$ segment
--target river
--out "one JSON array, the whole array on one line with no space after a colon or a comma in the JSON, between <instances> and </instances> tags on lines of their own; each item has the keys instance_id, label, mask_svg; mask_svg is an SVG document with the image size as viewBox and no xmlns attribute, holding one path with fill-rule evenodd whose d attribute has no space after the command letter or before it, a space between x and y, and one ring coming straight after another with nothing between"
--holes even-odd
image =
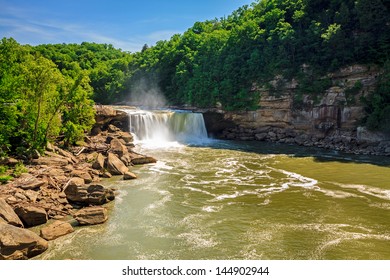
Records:
<instances>
[{"instance_id":1,"label":"river","mask_svg":"<svg viewBox=\"0 0 390 280\"><path fill-rule=\"evenodd\" d=\"M170 259L305 259L390 259L390 158L348 155L325 150L259 142L242 142L211 140L204 140L191 145L174 142L160 143L156 146L146 142L137 145L137 150L158 158L157 164L133 167L132 171L140 177L136 180L124 181L117 177L104 181L105 185L118 189L115 201L107 205L109 212L109 219L105 224L86 227L77 227L74 233L50 242L50 248L38 259L131 259L135 260Z\"/></svg>"}]
</instances>

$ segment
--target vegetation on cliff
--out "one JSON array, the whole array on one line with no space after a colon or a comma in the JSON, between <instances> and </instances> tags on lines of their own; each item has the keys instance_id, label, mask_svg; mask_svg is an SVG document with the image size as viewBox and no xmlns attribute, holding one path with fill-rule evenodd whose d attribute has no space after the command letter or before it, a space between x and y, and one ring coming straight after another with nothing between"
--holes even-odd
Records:
<instances>
[{"instance_id":1,"label":"vegetation on cliff","mask_svg":"<svg viewBox=\"0 0 390 280\"><path fill-rule=\"evenodd\" d=\"M323 79L325 73L353 63L378 64L383 66L390 58L390 0L257 0L249 6L244 6L224 18L198 22L182 34L176 34L170 40L157 42L153 47L145 46L139 53L130 53L115 49L112 45L91 43L44 45L33 47L20 45L12 39L2 39L0 46L0 149L2 153L21 147L29 150L43 147L48 138L62 135L67 143L76 141L83 131L89 128L93 119L92 99L96 102L106 104L129 100L131 94L140 88L140 84L158 88L172 105L193 105L203 107L212 107L220 104L226 110L251 110L257 108L259 95L254 89L254 85L272 88L271 80L277 75L286 79L296 78L300 86L294 104L299 106L302 93L312 94L314 99L330 85L329 80ZM371 129L389 129L389 113L388 69L384 71L377 92L371 97L364 99L368 115L365 121Z\"/></svg>"}]
</instances>

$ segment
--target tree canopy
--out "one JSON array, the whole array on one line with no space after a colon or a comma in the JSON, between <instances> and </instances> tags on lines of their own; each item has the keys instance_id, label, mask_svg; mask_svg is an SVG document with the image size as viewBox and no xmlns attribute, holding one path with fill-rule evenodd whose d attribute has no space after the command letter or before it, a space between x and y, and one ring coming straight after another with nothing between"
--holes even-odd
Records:
<instances>
[{"instance_id":1,"label":"tree canopy","mask_svg":"<svg viewBox=\"0 0 390 280\"><path fill-rule=\"evenodd\" d=\"M3 39L0 44L0 152L5 152L20 147L31 149L42 148L48 139L61 135L67 143L75 142L91 125L93 117L93 102L108 104L127 101L140 90L150 91L154 89L163 94L170 105L191 105L201 107L221 106L226 110L252 110L258 107L259 95L253 90L254 86L270 86L269 81L278 76L288 79L295 78L302 86L302 90L320 91L328 85L328 81L320 79L325 73L353 63L372 63L389 66L390 54L390 0L256 0L250 6L242 6L226 17L194 23L186 32L172 36L170 40L160 41L153 46L144 45L140 52L131 53L116 49L112 45L91 43L71 44L51 44L35 46L22 46L12 39ZM372 98L366 99L367 122L372 128L383 129L378 123L387 119L389 107L388 74L387 69L381 79L379 88ZM307 73L301 70L303 66L311 69Z\"/></svg>"}]
</instances>

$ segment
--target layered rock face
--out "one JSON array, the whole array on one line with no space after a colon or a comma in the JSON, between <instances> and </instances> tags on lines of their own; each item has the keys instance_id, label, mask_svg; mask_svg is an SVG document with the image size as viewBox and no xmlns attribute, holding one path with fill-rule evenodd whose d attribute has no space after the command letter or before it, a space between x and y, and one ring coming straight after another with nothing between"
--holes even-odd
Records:
<instances>
[{"instance_id":1,"label":"layered rock face","mask_svg":"<svg viewBox=\"0 0 390 280\"><path fill-rule=\"evenodd\" d=\"M259 109L255 111L239 112L226 112L215 110L204 113L207 129L218 137L228 139L269 141L327 148L356 153L386 155L390 155L390 136L382 133L369 132L366 128L359 127L359 123L365 114L363 105L360 101L360 97L370 95L375 88L379 72L378 68L359 65L354 65L340 70L325 77L331 80L331 86L323 92L312 94L301 94L299 102L297 100L299 85L296 80L288 81L278 77L270 83L275 86L272 92L267 89L254 86L253 90L258 91L261 97ZM216 128L212 123L219 123Z\"/></svg>"}]
</instances>

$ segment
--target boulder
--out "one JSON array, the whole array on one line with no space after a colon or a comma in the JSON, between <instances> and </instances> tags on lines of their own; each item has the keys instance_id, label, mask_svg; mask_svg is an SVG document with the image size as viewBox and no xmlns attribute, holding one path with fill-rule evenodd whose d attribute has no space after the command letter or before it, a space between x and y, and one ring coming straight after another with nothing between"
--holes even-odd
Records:
<instances>
[{"instance_id":1,"label":"boulder","mask_svg":"<svg viewBox=\"0 0 390 280\"><path fill-rule=\"evenodd\" d=\"M130 153L131 161L132 164L137 165L144 164L155 163L158 161L155 158L148 156L138 154L133 152L134 153Z\"/></svg>"},{"instance_id":2,"label":"boulder","mask_svg":"<svg viewBox=\"0 0 390 280\"><path fill-rule=\"evenodd\" d=\"M92 225L104 223L108 218L107 214L107 210L103 207L87 207L82 209L75 213L74 218L78 221L80 225Z\"/></svg>"},{"instance_id":3,"label":"boulder","mask_svg":"<svg viewBox=\"0 0 390 280\"><path fill-rule=\"evenodd\" d=\"M84 179L84 181L87 185L88 184L92 182L92 177L88 172L87 170L73 170L71 173L72 176L78 177Z\"/></svg>"},{"instance_id":4,"label":"boulder","mask_svg":"<svg viewBox=\"0 0 390 280\"><path fill-rule=\"evenodd\" d=\"M115 155L112 153L108 153L108 156L106 162L106 167L109 172L113 175L124 175L124 173L128 171L128 169L124 163Z\"/></svg>"},{"instance_id":5,"label":"boulder","mask_svg":"<svg viewBox=\"0 0 390 280\"><path fill-rule=\"evenodd\" d=\"M2 198L0 198L0 218L2 218L6 223L19 227L23 227L23 223L22 222L14 211L12 207Z\"/></svg>"},{"instance_id":6,"label":"boulder","mask_svg":"<svg viewBox=\"0 0 390 280\"><path fill-rule=\"evenodd\" d=\"M114 154L115 154L120 158L128 154L128 150L126 146L123 144L122 144L120 140L116 138L114 138L110 143L110 149L109 151Z\"/></svg>"},{"instance_id":7,"label":"boulder","mask_svg":"<svg viewBox=\"0 0 390 280\"><path fill-rule=\"evenodd\" d=\"M106 203L115 199L115 196L113 190L111 189L98 184L96 184L88 186L87 190L88 194L88 203L94 205L100 205Z\"/></svg>"},{"instance_id":8,"label":"boulder","mask_svg":"<svg viewBox=\"0 0 390 280\"><path fill-rule=\"evenodd\" d=\"M123 140L126 144L131 143L132 143L134 139L133 140L133 136L130 133L121 131L120 133L119 131L119 136L118 138Z\"/></svg>"},{"instance_id":9,"label":"boulder","mask_svg":"<svg viewBox=\"0 0 390 280\"><path fill-rule=\"evenodd\" d=\"M66 198L70 201L87 205L91 204L92 205L100 205L108 202L114 200L115 196L112 190L101 185L96 184L87 186L83 185L81 186L75 185L69 185L65 190Z\"/></svg>"},{"instance_id":10,"label":"boulder","mask_svg":"<svg viewBox=\"0 0 390 280\"><path fill-rule=\"evenodd\" d=\"M92 166L92 168L97 169L95 170L100 170L104 169L104 167L105 157L103 155L99 153L97 157Z\"/></svg>"},{"instance_id":11,"label":"boulder","mask_svg":"<svg viewBox=\"0 0 390 280\"><path fill-rule=\"evenodd\" d=\"M127 171L124 175L123 179L125 180L129 180L136 179L137 177L135 174L129 171Z\"/></svg>"},{"instance_id":12,"label":"boulder","mask_svg":"<svg viewBox=\"0 0 390 280\"><path fill-rule=\"evenodd\" d=\"M85 184L85 182L83 178L77 177L75 177L71 179L70 180L68 184L68 188L70 186L75 186L77 187L86 185Z\"/></svg>"},{"instance_id":13,"label":"boulder","mask_svg":"<svg viewBox=\"0 0 390 280\"><path fill-rule=\"evenodd\" d=\"M74 232L74 230L70 223L62 221L56 221L51 224L41 229L40 234L41 237L47 240L53 240L57 238L68 234Z\"/></svg>"},{"instance_id":14,"label":"boulder","mask_svg":"<svg viewBox=\"0 0 390 280\"><path fill-rule=\"evenodd\" d=\"M109 126L108 124L108 132L113 133L121 131L119 128L114 125L110 124Z\"/></svg>"},{"instance_id":15,"label":"boulder","mask_svg":"<svg viewBox=\"0 0 390 280\"><path fill-rule=\"evenodd\" d=\"M30 227L46 223L48 219L47 213L45 209L38 207L27 205L20 205L15 208L15 212L19 217L24 224L25 226Z\"/></svg>"},{"instance_id":16,"label":"boulder","mask_svg":"<svg viewBox=\"0 0 390 280\"><path fill-rule=\"evenodd\" d=\"M19 259L19 260L31 258L42 253L47 250L48 246L48 242L33 232L32 231L16 227L11 225L5 224L0 224L0 259L6 260Z\"/></svg>"}]
</instances>

